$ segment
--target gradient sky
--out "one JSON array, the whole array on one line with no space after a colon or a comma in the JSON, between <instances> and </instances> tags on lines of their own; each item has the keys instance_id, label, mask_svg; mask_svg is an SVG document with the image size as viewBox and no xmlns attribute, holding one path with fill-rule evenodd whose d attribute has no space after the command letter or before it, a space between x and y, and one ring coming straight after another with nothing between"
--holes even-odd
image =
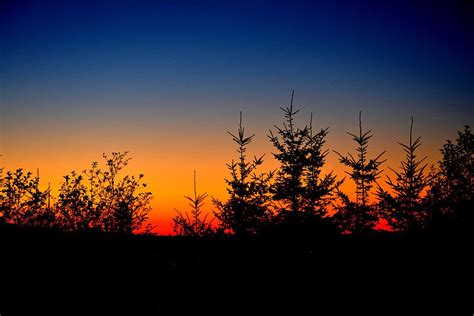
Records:
<instances>
[{"instance_id":1,"label":"gradient sky","mask_svg":"<svg viewBox=\"0 0 474 316\"><path fill-rule=\"evenodd\" d=\"M267 138L268 129L282 120L279 108L288 104L292 89L295 89L295 104L303 110L299 122L305 123L312 111L315 116L314 126L330 127L327 149L345 152L354 148L345 132L357 130L357 113L362 110L365 127L373 129L372 153L387 149L387 166L397 166L402 154L396 140L406 141L411 115L415 116L415 134L423 136L424 143L419 155L428 155L431 163L439 159L438 147L465 124L472 124L474 92L474 28L472 7L440 5L412 1L391 3L383 1L369 5L335 1L328 4L306 1L113 1L41 1L5 0L0 3L0 142L1 164L8 169L23 167L29 170L40 169L43 184L57 187L63 175L72 170L83 170L93 161L100 160L102 152L130 150L133 160L127 171L131 173L144 173L155 196L151 217L161 233L168 233L174 206L185 210L183 195L192 193L193 169L198 171L198 189L213 196L225 198L224 178L227 174L225 163L236 156L234 146L226 132L237 128L239 111L243 110L246 129L258 135L249 150L251 154L268 154L263 170L276 167ZM327 169L344 174L332 152L328 157Z\"/></svg>"}]
</instances>

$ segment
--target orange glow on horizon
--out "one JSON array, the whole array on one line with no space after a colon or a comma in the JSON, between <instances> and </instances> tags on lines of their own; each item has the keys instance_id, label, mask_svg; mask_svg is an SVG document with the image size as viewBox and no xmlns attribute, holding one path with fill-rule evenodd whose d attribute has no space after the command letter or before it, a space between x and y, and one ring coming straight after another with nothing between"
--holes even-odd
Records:
<instances>
[{"instance_id":1,"label":"orange glow on horizon","mask_svg":"<svg viewBox=\"0 0 474 316\"><path fill-rule=\"evenodd\" d=\"M38 128L35 133L11 126L9 130L14 137L4 138L1 149L0 166L4 166L7 171L19 168L34 172L39 167L42 187L46 188L50 181L53 195L57 192L63 176L74 170L79 171L89 168L93 161L103 162L101 154L116 151L129 151L129 155L132 159L122 174L138 175L145 174L144 179L153 195L152 210L149 215L151 223L157 226L157 232L167 235L173 233L172 222L176 209L183 211L190 210L183 196L193 193L193 171L197 170L197 186L200 193L206 192L209 196L203 211L212 213L213 207L211 197L225 200L227 196L224 179L229 176L226 163L238 158L236 148L227 131L235 131L238 126L238 116L214 120L212 124L204 120L193 121L185 117L174 122L162 120L158 127L153 127L151 119L125 129L126 121L95 121L83 124L76 123L68 127L65 122L52 121L50 127ZM382 185L386 175L393 175L388 166L398 170L400 161L404 159L404 153L397 141L407 142L410 121L400 124L388 121L384 126L383 122L387 117L369 117L363 120L364 129L373 129L374 136L369 143L369 157L373 157L385 150L387 151L384 157L388 159L382 166L385 171L381 180ZM317 116L312 125L316 128L330 126L325 148L329 150L323 173L333 171L340 178L347 177L341 189L351 197L354 187L332 150L336 150L344 155L348 152L354 153L355 145L346 131L355 132L358 128L356 115L353 120L342 119L340 124L335 118L326 124L324 119ZM272 156L273 147L267 138L268 128L274 123L280 126L282 119L278 110L269 118L274 122L260 121L250 114L244 113L243 123L248 134L256 134L254 142L249 145L247 152L249 158L265 154L264 163L260 169L261 173L278 168L278 164ZM418 154L420 158L427 156L427 163L432 164L439 160L440 156L439 150L446 139L455 137L455 130L449 132L443 131L432 132L428 125L419 124L415 121L414 135L423 135L423 144L420 148ZM303 111L297 121L298 126L306 124L307 111ZM57 133L58 128L65 133Z\"/></svg>"},{"instance_id":2,"label":"orange glow on horizon","mask_svg":"<svg viewBox=\"0 0 474 316\"><path fill-rule=\"evenodd\" d=\"M206 192L209 196L202 211L212 213L214 209L211 196L225 201L227 195L224 179L229 176L225 163L237 158L234 145L228 137L215 138L219 145L200 148L196 146L186 147L182 141L176 138L174 142L169 141L168 151L147 151L146 146L140 147L135 143L129 155L132 159L129 164L123 171L122 175L128 174L133 175L144 174L148 189L153 193L152 210L149 214L150 223L157 226L156 232L164 235L173 234L172 221L176 209L183 211L190 210L183 196L191 194L193 189L193 170L197 170L197 188L200 193ZM77 154L66 151L53 154L44 149L40 151L46 155L40 155L35 159L30 159L27 153L33 150L40 150L34 145L26 147L16 147L1 158L6 171L21 168L32 172L39 168L42 187L47 187L50 181L53 195L56 194L63 176L73 170L81 171L87 169L93 160L102 163L101 152L97 153L87 149ZM264 172L277 168L278 164L271 155L272 146L261 136L255 143L249 146L248 156L265 154L265 163L260 170ZM347 177L341 189L353 198L354 186L346 175L335 154L329 151L324 172L334 171L339 178ZM399 162L403 157L403 151L394 144L386 155L389 160L383 165L384 173L382 181L387 174L391 174L387 166L398 169ZM350 140L345 137L335 139L329 134L327 147L336 144L340 153L353 152L354 147ZM374 137L374 144L369 147L369 155L373 156L382 150L381 144L395 143L394 140L381 141ZM429 164L439 159L438 148L427 149L422 146L420 152L429 157ZM108 149L113 146L104 146Z\"/></svg>"}]
</instances>

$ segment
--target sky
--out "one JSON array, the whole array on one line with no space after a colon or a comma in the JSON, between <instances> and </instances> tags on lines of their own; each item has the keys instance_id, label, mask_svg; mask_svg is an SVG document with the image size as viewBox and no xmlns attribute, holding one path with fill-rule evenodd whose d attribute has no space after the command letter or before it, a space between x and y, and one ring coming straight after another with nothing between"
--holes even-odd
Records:
<instances>
[{"instance_id":1,"label":"sky","mask_svg":"<svg viewBox=\"0 0 474 316\"><path fill-rule=\"evenodd\" d=\"M267 135L269 130L283 121L280 107L289 105L291 90L295 89L295 107L302 108L297 123L306 125L313 111L315 127L329 127L326 149L330 150L325 169L343 177L344 171L332 150L343 153L354 149L347 131L357 132L358 112L362 111L364 127L373 130L374 136L369 148L373 156L387 149L385 168L398 166L403 154L397 141L407 142L411 115L415 119L414 133L423 137L419 156L428 156L428 163L434 163L440 158L439 147L466 124L472 124L474 93L474 35L473 8L462 4L409 1L356 2L348 1L142 1L50 1L5 0L0 4L0 164L7 169L40 170L42 185L57 188L63 175L73 170L85 170L92 161L100 161L104 152L129 151L132 160L125 173L136 174L143 173L154 196L150 217L160 233L170 233L174 209L187 210L183 196L192 194L193 170L197 171L199 191L222 199L226 197L224 178L228 176L225 163L236 157L235 147L226 131L236 131L241 110L246 130L257 135L249 148L249 155L266 154L262 172L277 167ZM206 209L212 211L212 203L208 199Z\"/></svg>"}]
</instances>

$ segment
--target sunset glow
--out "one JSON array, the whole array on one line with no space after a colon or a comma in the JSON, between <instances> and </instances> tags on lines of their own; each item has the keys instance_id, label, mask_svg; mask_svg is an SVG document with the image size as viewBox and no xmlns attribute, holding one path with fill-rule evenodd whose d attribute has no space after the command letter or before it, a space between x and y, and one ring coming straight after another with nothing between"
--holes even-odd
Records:
<instances>
[{"instance_id":1,"label":"sunset glow","mask_svg":"<svg viewBox=\"0 0 474 316\"><path fill-rule=\"evenodd\" d=\"M245 129L257 136L249 148L249 155L266 154L262 172L277 168L267 136L269 130L283 121L280 107L288 105L291 92L295 88L295 106L302 109L298 119L300 125L307 124L312 111L315 127L330 127L326 147L329 151L325 168L344 178L344 171L332 150L353 153L353 144L346 131L357 131L357 114L362 109L364 129L373 129L374 137L369 147L372 156L387 149L385 168L398 168L403 152L397 141L406 142L411 115L415 118L414 133L424 138L420 152L432 164L440 158L439 149L444 141L472 119L473 81L474 77L472 57L473 41L457 12L449 12L438 19L443 12L435 8L414 19L422 8L376 7L369 9L350 5L344 10L328 5L278 3L270 7L264 3L224 5L214 3L201 7L196 4L183 7L166 2L112 5L94 3L69 5L47 1L10 2L0 7L2 57L0 63L1 104L0 143L1 165L10 171L20 167L33 172L39 169L43 188L50 183L54 193L65 174L71 171L87 169L92 161L101 161L102 152L128 151L133 159L124 173L143 174L154 196L150 218L161 234L172 233L171 221L176 209L185 210L187 204L183 196L192 193L193 169L198 172L198 190L223 199L227 198L224 179L229 174L225 164L238 157L228 132L237 130L239 111L243 111ZM347 180L342 190L353 191L352 185ZM210 212L214 209L209 197L205 209Z\"/></svg>"}]
</instances>

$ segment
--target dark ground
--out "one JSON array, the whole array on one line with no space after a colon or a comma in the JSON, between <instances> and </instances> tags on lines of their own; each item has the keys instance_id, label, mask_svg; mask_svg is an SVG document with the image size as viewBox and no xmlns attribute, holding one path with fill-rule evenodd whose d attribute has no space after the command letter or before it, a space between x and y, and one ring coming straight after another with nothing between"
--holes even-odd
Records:
<instances>
[{"instance_id":1,"label":"dark ground","mask_svg":"<svg viewBox=\"0 0 474 316\"><path fill-rule=\"evenodd\" d=\"M276 236L239 240L228 238L202 240L171 237L66 234L52 231L30 230L2 225L0 229L0 312L1 316L16 315L82 314L87 315L155 315L192 313L197 314L269 314L273 312L292 315L374 314L427 315L472 315L473 309L472 243L466 234L451 233L398 236L388 233L356 238L352 236L316 236L290 239Z\"/></svg>"}]
</instances>

